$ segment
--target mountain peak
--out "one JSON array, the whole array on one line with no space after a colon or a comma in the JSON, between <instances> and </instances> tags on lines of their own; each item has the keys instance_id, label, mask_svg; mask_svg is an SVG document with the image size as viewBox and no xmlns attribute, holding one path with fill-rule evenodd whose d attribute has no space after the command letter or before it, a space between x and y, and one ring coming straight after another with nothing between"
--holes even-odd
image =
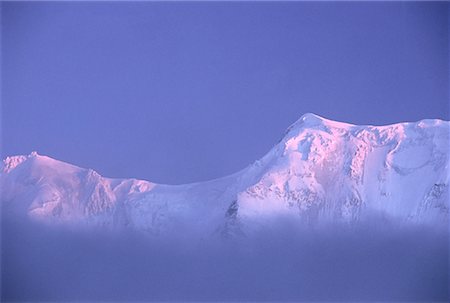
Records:
<instances>
[{"instance_id":1,"label":"mountain peak","mask_svg":"<svg viewBox=\"0 0 450 303\"><path fill-rule=\"evenodd\" d=\"M342 130L347 130L356 126L347 123L330 120L318 115L311 113L307 113L303 115L296 121L288 127L283 138L279 141L286 141L292 138L297 136L305 131L316 130L332 133L336 130L338 132L342 132Z\"/></svg>"},{"instance_id":2,"label":"mountain peak","mask_svg":"<svg viewBox=\"0 0 450 303\"><path fill-rule=\"evenodd\" d=\"M10 156L5 158L2 162L1 171L5 173L8 173L15 168L27 160L27 159L34 158L42 157L36 151L32 151L29 155L24 155Z\"/></svg>"},{"instance_id":3,"label":"mountain peak","mask_svg":"<svg viewBox=\"0 0 450 303\"><path fill-rule=\"evenodd\" d=\"M33 151L27 155L23 155L9 156L2 160L0 167L0 172L8 174L14 170L19 169L19 166L24 168L27 173L31 171L41 170L45 170L50 171L50 170L59 171L70 171L81 170L82 168L76 166L44 155L39 154L35 151Z\"/></svg>"},{"instance_id":4,"label":"mountain peak","mask_svg":"<svg viewBox=\"0 0 450 303\"><path fill-rule=\"evenodd\" d=\"M227 177L201 183L174 186L154 184L146 181L104 178L92 170L82 168L33 152L28 155L8 157L3 162L0 178L2 198L10 211L26 213L29 217L47 222L70 222L95 226L128 227L157 234L176 229L181 225L191 226L193 222L198 222L197 230L208 233L223 227L233 229L236 224L249 232L268 217L281 215L297 216L300 223L355 222L373 214L384 213L387 217L404 222L421 222L425 223L448 222L448 211L449 177L448 173L449 137L449 122L437 123L432 120L384 126L360 126L329 120L315 114L307 113L299 118L288 130L284 138L259 161L243 170Z\"/></svg>"},{"instance_id":5,"label":"mountain peak","mask_svg":"<svg viewBox=\"0 0 450 303\"><path fill-rule=\"evenodd\" d=\"M301 121L305 123L316 123L325 121L326 119L320 116L313 113L306 113L300 117L299 121Z\"/></svg>"},{"instance_id":6,"label":"mountain peak","mask_svg":"<svg viewBox=\"0 0 450 303\"><path fill-rule=\"evenodd\" d=\"M313 113L306 113L300 117L296 122L291 125L290 129L294 127L311 128L348 128L356 125L354 125L349 123L336 121L328 119Z\"/></svg>"}]
</instances>

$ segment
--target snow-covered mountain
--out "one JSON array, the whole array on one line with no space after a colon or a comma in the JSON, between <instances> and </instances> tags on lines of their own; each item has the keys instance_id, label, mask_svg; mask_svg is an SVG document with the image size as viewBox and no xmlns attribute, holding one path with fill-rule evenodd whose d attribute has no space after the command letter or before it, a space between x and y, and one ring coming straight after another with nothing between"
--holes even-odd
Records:
<instances>
[{"instance_id":1,"label":"snow-covered mountain","mask_svg":"<svg viewBox=\"0 0 450 303\"><path fill-rule=\"evenodd\" d=\"M199 234L203 236L245 234L277 220L287 220L310 226L338 222L349 223L367 220L373 217L381 223L385 220L408 224L426 224L443 227L448 222L449 202L449 150L450 122L438 120L423 120L416 123L402 123L385 126L359 126L328 120L312 114L306 114L288 128L283 138L261 159L235 174L211 181L182 185L163 185L135 179L112 179L103 177L91 169L84 169L35 153L25 156L16 156L4 158L0 179L3 215L29 217L40 222L80 227L104 227L112 229L130 228L154 235L176 232Z\"/></svg>"}]
</instances>

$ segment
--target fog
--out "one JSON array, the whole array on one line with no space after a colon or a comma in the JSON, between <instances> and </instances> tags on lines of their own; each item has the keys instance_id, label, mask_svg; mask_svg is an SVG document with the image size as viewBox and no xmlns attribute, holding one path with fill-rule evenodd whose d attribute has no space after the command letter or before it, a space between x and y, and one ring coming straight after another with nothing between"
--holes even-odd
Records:
<instances>
[{"instance_id":1,"label":"fog","mask_svg":"<svg viewBox=\"0 0 450 303\"><path fill-rule=\"evenodd\" d=\"M350 228L298 229L290 225L281 225L263 230L251 236L242 236L235 239L218 240L213 237L199 242L183 238L183 234L157 239L131 233L112 233L63 230L22 222L2 221L2 301L67 301L80 300L103 301L336 301L447 301L449 280L448 245L448 233L419 227L409 228L373 223Z\"/></svg>"}]
</instances>

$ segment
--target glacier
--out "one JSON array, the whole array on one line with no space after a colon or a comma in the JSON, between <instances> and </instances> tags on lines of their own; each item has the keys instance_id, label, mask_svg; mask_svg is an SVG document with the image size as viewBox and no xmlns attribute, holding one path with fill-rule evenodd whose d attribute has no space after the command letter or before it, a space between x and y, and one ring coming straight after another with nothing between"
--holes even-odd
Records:
<instances>
[{"instance_id":1,"label":"glacier","mask_svg":"<svg viewBox=\"0 0 450 303\"><path fill-rule=\"evenodd\" d=\"M450 122L432 119L383 126L355 125L329 120L313 114L305 114L288 128L279 142L263 157L237 173L210 181L179 185L158 184L142 180L105 178L92 169L81 168L34 152L28 155L6 157L1 164L0 189L3 216L25 218L47 225L86 229L131 230L157 237L181 231L200 237L233 237L251 234L278 221L287 221L312 229L331 224L350 226L359 222L373 222L377 224L424 225L439 228L448 227L449 197L449 152Z\"/></svg>"}]
</instances>

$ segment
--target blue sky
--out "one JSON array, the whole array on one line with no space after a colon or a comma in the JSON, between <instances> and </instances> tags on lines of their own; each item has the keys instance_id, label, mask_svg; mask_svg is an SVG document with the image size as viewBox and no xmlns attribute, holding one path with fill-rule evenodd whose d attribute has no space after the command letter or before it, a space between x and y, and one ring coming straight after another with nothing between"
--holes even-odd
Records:
<instances>
[{"instance_id":1,"label":"blue sky","mask_svg":"<svg viewBox=\"0 0 450 303\"><path fill-rule=\"evenodd\" d=\"M205 180L235 172L264 155L277 141L288 126L306 112L313 112L328 118L358 124L382 124L431 118L449 119L448 3L358 2L283 2L184 3L132 2L50 2L30 3L2 2L2 155L27 154L33 151L82 166L94 168L101 174L112 177L134 177L162 183L181 183Z\"/></svg>"}]
</instances>

